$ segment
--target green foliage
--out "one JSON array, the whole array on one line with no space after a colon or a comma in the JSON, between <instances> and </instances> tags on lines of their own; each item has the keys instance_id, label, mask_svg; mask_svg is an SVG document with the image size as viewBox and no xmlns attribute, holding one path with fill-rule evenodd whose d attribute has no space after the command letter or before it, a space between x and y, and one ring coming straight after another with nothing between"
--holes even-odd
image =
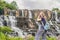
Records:
<instances>
[{"instance_id":1,"label":"green foliage","mask_svg":"<svg viewBox=\"0 0 60 40\"><path fill-rule=\"evenodd\" d=\"M4 33L0 32L0 40L6 40L6 35L5 37Z\"/></svg>"},{"instance_id":2,"label":"green foliage","mask_svg":"<svg viewBox=\"0 0 60 40\"><path fill-rule=\"evenodd\" d=\"M56 40L56 38L54 37L49 37L51 38L47 37L47 40ZM32 37L28 38L28 40L34 40L34 39L33 35ZM42 40L42 39L41 38L41 40Z\"/></svg>"},{"instance_id":3,"label":"green foliage","mask_svg":"<svg viewBox=\"0 0 60 40\"><path fill-rule=\"evenodd\" d=\"M1 1L0 2L0 14L4 13L3 12L3 8L4 9L6 5L5 6L6 2L4 1L5 2Z\"/></svg>"},{"instance_id":4,"label":"green foliage","mask_svg":"<svg viewBox=\"0 0 60 40\"><path fill-rule=\"evenodd\" d=\"M8 40L24 40L22 38L16 37L12 37Z\"/></svg>"},{"instance_id":5,"label":"green foliage","mask_svg":"<svg viewBox=\"0 0 60 40\"><path fill-rule=\"evenodd\" d=\"M7 33L12 32L12 30L8 27L4 26L5 27L0 27L0 40L24 40L22 38L18 37L10 37L4 33L8 32Z\"/></svg>"},{"instance_id":6,"label":"green foliage","mask_svg":"<svg viewBox=\"0 0 60 40\"><path fill-rule=\"evenodd\" d=\"M12 10L15 9L17 9L17 7L11 4L7 4L6 7Z\"/></svg>"},{"instance_id":7,"label":"green foliage","mask_svg":"<svg viewBox=\"0 0 60 40\"><path fill-rule=\"evenodd\" d=\"M0 33L0 40L24 40L22 38L16 37L10 37L1 32Z\"/></svg>"},{"instance_id":8,"label":"green foliage","mask_svg":"<svg viewBox=\"0 0 60 40\"><path fill-rule=\"evenodd\" d=\"M49 37L51 38L47 37L47 40L56 40L56 38L54 37Z\"/></svg>"},{"instance_id":9,"label":"green foliage","mask_svg":"<svg viewBox=\"0 0 60 40\"><path fill-rule=\"evenodd\" d=\"M60 11L58 11L58 14L60 14Z\"/></svg>"},{"instance_id":10,"label":"green foliage","mask_svg":"<svg viewBox=\"0 0 60 40\"><path fill-rule=\"evenodd\" d=\"M58 10L57 11L60 9L56 8L53 8L52 11Z\"/></svg>"},{"instance_id":11,"label":"green foliage","mask_svg":"<svg viewBox=\"0 0 60 40\"><path fill-rule=\"evenodd\" d=\"M27 39L29 40L34 40L34 36L33 36L29 38Z\"/></svg>"},{"instance_id":12,"label":"green foliage","mask_svg":"<svg viewBox=\"0 0 60 40\"><path fill-rule=\"evenodd\" d=\"M5 27L0 27L0 32L6 33L7 32L8 33L13 31L8 27L4 26Z\"/></svg>"},{"instance_id":13,"label":"green foliage","mask_svg":"<svg viewBox=\"0 0 60 40\"><path fill-rule=\"evenodd\" d=\"M12 10L16 10L18 8L16 2L8 3L3 0L0 0L0 15L3 14L3 10L4 10L4 8L7 8ZM13 4L12 3L13 3ZM15 4L14 3L15 3ZM13 5L14 4L14 5Z\"/></svg>"},{"instance_id":14,"label":"green foliage","mask_svg":"<svg viewBox=\"0 0 60 40\"><path fill-rule=\"evenodd\" d=\"M5 27L0 27L0 40L25 40L23 38L19 37L11 37L7 35L6 36L4 32L7 32L8 33L13 31L8 27L4 26ZM47 40L56 40L56 38L54 37L50 37L52 38L47 37ZM30 38L29 36L27 40L34 40L34 36L31 36Z\"/></svg>"},{"instance_id":15,"label":"green foliage","mask_svg":"<svg viewBox=\"0 0 60 40\"><path fill-rule=\"evenodd\" d=\"M11 4L12 5L16 7L17 8L18 8L17 3L14 1L12 1Z\"/></svg>"},{"instance_id":16,"label":"green foliage","mask_svg":"<svg viewBox=\"0 0 60 40\"><path fill-rule=\"evenodd\" d=\"M49 37L51 38L47 37L47 40L56 40L56 38L54 37ZM34 40L34 36L30 37L26 40ZM39 39L42 40L42 37Z\"/></svg>"},{"instance_id":17,"label":"green foliage","mask_svg":"<svg viewBox=\"0 0 60 40\"><path fill-rule=\"evenodd\" d=\"M13 10L13 9L17 9L17 5L16 2L14 2L16 4L16 6L11 4L11 3L7 3L7 2L3 1L0 0L0 10L5 8L5 7ZM12 3L13 3L13 2Z\"/></svg>"}]
</instances>

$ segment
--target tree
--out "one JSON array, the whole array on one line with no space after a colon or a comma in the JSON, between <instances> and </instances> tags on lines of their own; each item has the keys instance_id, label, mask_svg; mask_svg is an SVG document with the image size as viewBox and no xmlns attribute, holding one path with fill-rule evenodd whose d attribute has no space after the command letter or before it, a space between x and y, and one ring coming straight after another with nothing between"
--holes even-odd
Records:
<instances>
[{"instance_id":1,"label":"tree","mask_svg":"<svg viewBox=\"0 0 60 40\"><path fill-rule=\"evenodd\" d=\"M17 5L18 4L14 1L12 1L11 4L12 5L16 7L17 8L18 8Z\"/></svg>"},{"instance_id":2,"label":"tree","mask_svg":"<svg viewBox=\"0 0 60 40\"><path fill-rule=\"evenodd\" d=\"M3 0L4 1L0 0L0 10L4 9L5 7L13 10L13 9L17 9L17 5L15 1L14 1L11 3L10 4Z\"/></svg>"},{"instance_id":3,"label":"tree","mask_svg":"<svg viewBox=\"0 0 60 40\"><path fill-rule=\"evenodd\" d=\"M17 3L14 1L9 4L7 3L6 7L13 10L13 9L17 9L18 7L17 8Z\"/></svg>"},{"instance_id":4,"label":"tree","mask_svg":"<svg viewBox=\"0 0 60 40\"><path fill-rule=\"evenodd\" d=\"M6 1L2 0L0 0L0 14L4 14L3 13L4 8L7 8L12 10L16 10L18 8L16 2L14 1L11 3L7 3Z\"/></svg>"},{"instance_id":5,"label":"tree","mask_svg":"<svg viewBox=\"0 0 60 40\"><path fill-rule=\"evenodd\" d=\"M56 8L53 8L52 11L58 10L57 11L60 9Z\"/></svg>"},{"instance_id":6,"label":"tree","mask_svg":"<svg viewBox=\"0 0 60 40\"><path fill-rule=\"evenodd\" d=\"M0 14L3 14L3 10L6 6L7 3L4 1L2 1L0 0Z\"/></svg>"}]
</instances>

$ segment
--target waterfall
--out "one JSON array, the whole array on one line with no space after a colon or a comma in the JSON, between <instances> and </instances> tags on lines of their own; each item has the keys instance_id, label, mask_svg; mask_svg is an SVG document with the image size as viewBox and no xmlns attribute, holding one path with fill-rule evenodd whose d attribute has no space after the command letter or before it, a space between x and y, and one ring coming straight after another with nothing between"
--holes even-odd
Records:
<instances>
[{"instance_id":1,"label":"waterfall","mask_svg":"<svg viewBox=\"0 0 60 40\"><path fill-rule=\"evenodd\" d=\"M22 10L22 17L24 17L24 10Z\"/></svg>"},{"instance_id":2,"label":"waterfall","mask_svg":"<svg viewBox=\"0 0 60 40\"><path fill-rule=\"evenodd\" d=\"M49 21L50 25L54 25L53 24L51 20Z\"/></svg>"},{"instance_id":3,"label":"waterfall","mask_svg":"<svg viewBox=\"0 0 60 40\"><path fill-rule=\"evenodd\" d=\"M29 18L32 18L32 14L30 10L29 11Z\"/></svg>"},{"instance_id":4,"label":"waterfall","mask_svg":"<svg viewBox=\"0 0 60 40\"><path fill-rule=\"evenodd\" d=\"M41 24L39 22L35 21L38 26L39 31L41 28Z\"/></svg>"},{"instance_id":5,"label":"waterfall","mask_svg":"<svg viewBox=\"0 0 60 40\"><path fill-rule=\"evenodd\" d=\"M16 23L15 16L9 16L9 20L11 24L11 27L16 27Z\"/></svg>"},{"instance_id":6,"label":"waterfall","mask_svg":"<svg viewBox=\"0 0 60 40\"><path fill-rule=\"evenodd\" d=\"M58 26L56 26L56 29L59 34L60 32L60 30Z\"/></svg>"},{"instance_id":7,"label":"waterfall","mask_svg":"<svg viewBox=\"0 0 60 40\"><path fill-rule=\"evenodd\" d=\"M1 14L0 19L0 27L4 26L3 25L3 20L4 22L3 17Z\"/></svg>"},{"instance_id":8,"label":"waterfall","mask_svg":"<svg viewBox=\"0 0 60 40\"><path fill-rule=\"evenodd\" d=\"M59 21L57 14L59 14L55 11L54 10L55 14L55 20L58 21Z\"/></svg>"},{"instance_id":9,"label":"waterfall","mask_svg":"<svg viewBox=\"0 0 60 40\"><path fill-rule=\"evenodd\" d=\"M10 16L12 16L13 15L11 11L10 12Z\"/></svg>"},{"instance_id":10,"label":"waterfall","mask_svg":"<svg viewBox=\"0 0 60 40\"><path fill-rule=\"evenodd\" d=\"M16 16L9 16L9 19L11 23L11 26L12 30L13 30L18 33L18 36L23 37L24 37L23 32L22 30L17 27L16 26L17 21L15 17Z\"/></svg>"},{"instance_id":11,"label":"waterfall","mask_svg":"<svg viewBox=\"0 0 60 40\"><path fill-rule=\"evenodd\" d=\"M55 23L55 27L57 28L55 28L58 34L59 33L60 35L60 30L57 24L58 23L60 23L60 22L57 15L58 14L57 11L54 11L55 15L55 21L56 19Z\"/></svg>"},{"instance_id":12,"label":"waterfall","mask_svg":"<svg viewBox=\"0 0 60 40\"><path fill-rule=\"evenodd\" d=\"M4 16L4 21L6 21L7 25L8 26L9 26L8 21L9 23L8 16Z\"/></svg>"},{"instance_id":13,"label":"waterfall","mask_svg":"<svg viewBox=\"0 0 60 40\"><path fill-rule=\"evenodd\" d=\"M5 17L1 16L0 17L0 26L4 26L3 22L4 22L5 19L7 23L7 26L11 27L12 30L16 33L17 32L19 37L26 37L24 36L28 33L24 34L22 33L24 33L23 30L19 29L16 25L17 25L17 21L15 16L3 16ZM17 34L16 35L17 37Z\"/></svg>"}]
</instances>

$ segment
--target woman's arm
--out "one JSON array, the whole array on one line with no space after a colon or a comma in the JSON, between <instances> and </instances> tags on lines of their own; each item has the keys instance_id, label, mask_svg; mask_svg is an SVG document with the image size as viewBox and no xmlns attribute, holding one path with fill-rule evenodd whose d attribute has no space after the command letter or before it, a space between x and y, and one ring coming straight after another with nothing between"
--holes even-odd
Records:
<instances>
[{"instance_id":1,"label":"woman's arm","mask_svg":"<svg viewBox=\"0 0 60 40\"><path fill-rule=\"evenodd\" d=\"M41 21L41 17L39 15L37 18L37 21Z\"/></svg>"}]
</instances>

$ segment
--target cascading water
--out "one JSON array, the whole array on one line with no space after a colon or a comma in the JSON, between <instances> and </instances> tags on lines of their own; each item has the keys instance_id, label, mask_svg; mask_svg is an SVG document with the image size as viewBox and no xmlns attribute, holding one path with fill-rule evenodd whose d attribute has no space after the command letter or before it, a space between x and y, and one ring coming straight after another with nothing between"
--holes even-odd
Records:
<instances>
[{"instance_id":1,"label":"cascading water","mask_svg":"<svg viewBox=\"0 0 60 40\"><path fill-rule=\"evenodd\" d=\"M11 10L9 15L12 16L14 15L12 13Z\"/></svg>"},{"instance_id":2,"label":"cascading water","mask_svg":"<svg viewBox=\"0 0 60 40\"><path fill-rule=\"evenodd\" d=\"M4 22L3 17L1 14L0 19L0 25L2 28L3 25L3 20Z\"/></svg>"},{"instance_id":3,"label":"cascading water","mask_svg":"<svg viewBox=\"0 0 60 40\"><path fill-rule=\"evenodd\" d=\"M40 23L38 23L35 19L35 21L39 28L39 30L41 26Z\"/></svg>"},{"instance_id":4,"label":"cascading water","mask_svg":"<svg viewBox=\"0 0 60 40\"><path fill-rule=\"evenodd\" d=\"M58 31L56 33L60 34L60 30L57 24L60 22L57 15L58 14L57 11L54 11L54 15L53 16L55 20L53 26L54 26L56 31Z\"/></svg>"},{"instance_id":5,"label":"cascading water","mask_svg":"<svg viewBox=\"0 0 60 40\"><path fill-rule=\"evenodd\" d=\"M1 16L0 17L0 26L4 26L4 22L3 24L4 20L5 20L7 24L7 26L11 27L11 28L14 32L18 34L19 37L23 37L24 39L25 35L26 35L28 34L23 34L24 32L16 26L17 22L16 17L14 16L3 16L5 17ZM14 35L13 34L13 36L14 36Z\"/></svg>"},{"instance_id":6,"label":"cascading water","mask_svg":"<svg viewBox=\"0 0 60 40\"><path fill-rule=\"evenodd\" d=\"M24 17L24 11L22 9L22 17Z\"/></svg>"},{"instance_id":7,"label":"cascading water","mask_svg":"<svg viewBox=\"0 0 60 40\"><path fill-rule=\"evenodd\" d=\"M54 25L53 24L51 20L49 21L50 25Z\"/></svg>"},{"instance_id":8,"label":"cascading water","mask_svg":"<svg viewBox=\"0 0 60 40\"><path fill-rule=\"evenodd\" d=\"M30 10L29 11L29 18L32 18L32 14Z\"/></svg>"},{"instance_id":9,"label":"cascading water","mask_svg":"<svg viewBox=\"0 0 60 40\"><path fill-rule=\"evenodd\" d=\"M55 20L59 22L58 16L56 15L59 14L55 11L54 10L55 14Z\"/></svg>"},{"instance_id":10,"label":"cascading water","mask_svg":"<svg viewBox=\"0 0 60 40\"><path fill-rule=\"evenodd\" d=\"M18 33L18 36L24 37L23 32L22 30L16 27L16 22L17 22L15 18L15 16L9 16L9 19L11 23L11 26L12 30L13 30Z\"/></svg>"}]
</instances>

